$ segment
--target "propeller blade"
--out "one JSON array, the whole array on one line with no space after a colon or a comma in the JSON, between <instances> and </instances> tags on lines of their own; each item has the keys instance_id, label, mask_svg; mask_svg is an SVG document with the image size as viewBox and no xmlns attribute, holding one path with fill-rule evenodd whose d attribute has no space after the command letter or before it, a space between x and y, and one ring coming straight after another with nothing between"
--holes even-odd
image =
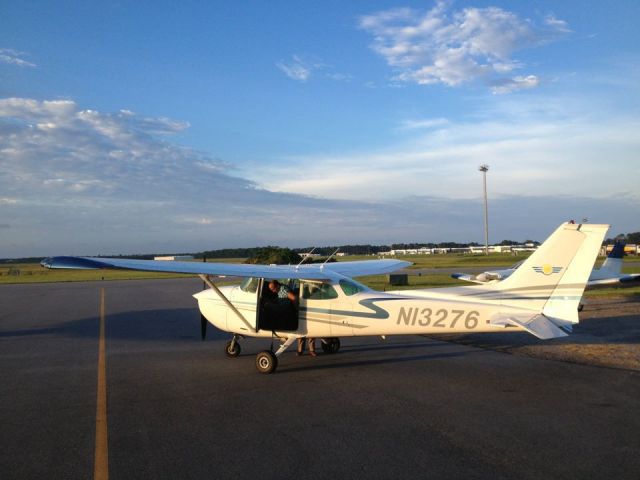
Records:
<instances>
[{"instance_id":1,"label":"propeller blade","mask_svg":"<svg viewBox=\"0 0 640 480\"><path fill-rule=\"evenodd\" d=\"M201 314L201 339L204 341L206 337L207 324L208 322L204 316L204 315Z\"/></svg>"}]
</instances>

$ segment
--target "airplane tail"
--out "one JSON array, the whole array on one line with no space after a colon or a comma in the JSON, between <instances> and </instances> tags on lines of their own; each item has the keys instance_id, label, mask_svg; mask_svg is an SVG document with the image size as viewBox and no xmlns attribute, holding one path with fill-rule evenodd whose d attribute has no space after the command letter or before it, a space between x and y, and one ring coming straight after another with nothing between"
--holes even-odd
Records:
<instances>
[{"instance_id":1,"label":"airplane tail","mask_svg":"<svg viewBox=\"0 0 640 480\"><path fill-rule=\"evenodd\" d=\"M624 254L625 242L616 241L613 246L612 250L610 252L602 265L598 270L599 273L605 273L609 276L620 275L622 271L622 265Z\"/></svg>"},{"instance_id":2,"label":"airplane tail","mask_svg":"<svg viewBox=\"0 0 640 480\"><path fill-rule=\"evenodd\" d=\"M564 223L508 278L488 287L500 292L502 305L532 310L538 313L535 321L551 330L561 327L570 330L572 324L578 323L578 307L588 279L609 226L596 224L581 224ZM546 338L533 331L539 338ZM561 336L557 333L546 337Z\"/></svg>"}]
</instances>

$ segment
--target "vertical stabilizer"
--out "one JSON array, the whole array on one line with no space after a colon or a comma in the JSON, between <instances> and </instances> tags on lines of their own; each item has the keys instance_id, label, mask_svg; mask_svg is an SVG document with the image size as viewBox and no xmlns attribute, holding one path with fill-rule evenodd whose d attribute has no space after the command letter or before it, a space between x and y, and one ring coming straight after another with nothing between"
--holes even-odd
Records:
<instances>
[{"instance_id":1,"label":"vertical stabilizer","mask_svg":"<svg viewBox=\"0 0 640 480\"><path fill-rule=\"evenodd\" d=\"M598 270L594 270L594 274L591 279L594 280L612 277L621 275L623 260L625 243L616 241L613 246L611 251L600 268Z\"/></svg>"},{"instance_id":2,"label":"vertical stabilizer","mask_svg":"<svg viewBox=\"0 0 640 480\"><path fill-rule=\"evenodd\" d=\"M578 323L578 307L606 233L609 227L608 225L586 224L581 226L580 231L585 234L585 239L573 260L567 268L560 282L546 303L543 310L544 315L558 325L571 329L571 324Z\"/></svg>"},{"instance_id":3,"label":"vertical stabilizer","mask_svg":"<svg viewBox=\"0 0 640 480\"><path fill-rule=\"evenodd\" d=\"M581 298L598 253L608 225L585 224L581 225L569 223L564 223L509 277L492 287L502 292L502 304L522 308L538 311L559 325L564 326L578 321L577 310Z\"/></svg>"}]
</instances>

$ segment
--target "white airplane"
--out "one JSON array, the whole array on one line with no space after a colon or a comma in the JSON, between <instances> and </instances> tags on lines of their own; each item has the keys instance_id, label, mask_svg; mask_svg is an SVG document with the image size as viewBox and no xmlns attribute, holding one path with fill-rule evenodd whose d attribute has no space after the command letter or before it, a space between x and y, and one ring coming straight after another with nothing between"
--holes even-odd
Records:
<instances>
[{"instance_id":1,"label":"white airplane","mask_svg":"<svg viewBox=\"0 0 640 480\"><path fill-rule=\"evenodd\" d=\"M608 225L566 223L561 225L508 279L494 284L432 289L425 289L379 292L362 285L349 277L388 273L407 266L409 262L394 260L379 260L288 266L271 266L216 263L154 261L79 257L52 257L41 262L45 267L87 269L110 268L198 274L210 288L192 295L197 299L203 322L203 333L207 322L234 335L226 345L226 355L234 357L240 354L239 340L245 336L278 339L281 343L277 351L263 350L256 355L256 367L262 374L276 371L279 356L300 337L322 338L323 351L330 353L336 352L340 345L338 337L344 337L511 331L526 331L541 339L547 339L566 336L579 321L577 307L606 232ZM298 294L298 301L287 308L275 308L266 301L268 279L279 279ZM241 285L217 287L211 276L234 276L245 277Z\"/></svg>"},{"instance_id":2,"label":"white airplane","mask_svg":"<svg viewBox=\"0 0 640 480\"><path fill-rule=\"evenodd\" d=\"M624 250L625 245L621 242L616 242L602 265L599 269L593 269L588 280L586 288L591 289L593 288L604 287L629 286L640 285L640 274L622 274ZM461 273L453 273L450 277L469 282L483 284L499 282L507 278L515 272L523 262L518 263L507 269L488 271L483 272L476 275Z\"/></svg>"}]
</instances>

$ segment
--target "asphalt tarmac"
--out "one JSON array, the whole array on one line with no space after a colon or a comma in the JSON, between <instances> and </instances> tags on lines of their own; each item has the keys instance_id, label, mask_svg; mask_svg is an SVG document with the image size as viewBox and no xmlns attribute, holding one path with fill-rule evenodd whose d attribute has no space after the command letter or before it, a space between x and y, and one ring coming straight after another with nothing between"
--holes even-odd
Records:
<instances>
[{"instance_id":1,"label":"asphalt tarmac","mask_svg":"<svg viewBox=\"0 0 640 480\"><path fill-rule=\"evenodd\" d=\"M266 341L243 340L241 357L227 359L222 348L229 336L210 327L206 342L200 340L199 312L191 295L202 287L196 279L0 286L0 479L94 479L94 457L106 454L109 479L356 478L574 479L595 478L637 479L640 471L640 372L524 357L421 337L343 339L343 347L338 354L297 357L293 351L284 354L275 375L260 375L254 368L255 353L270 346ZM96 447L100 306L103 287L106 355L107 444Z\"/></svg>"}]
</instances>

